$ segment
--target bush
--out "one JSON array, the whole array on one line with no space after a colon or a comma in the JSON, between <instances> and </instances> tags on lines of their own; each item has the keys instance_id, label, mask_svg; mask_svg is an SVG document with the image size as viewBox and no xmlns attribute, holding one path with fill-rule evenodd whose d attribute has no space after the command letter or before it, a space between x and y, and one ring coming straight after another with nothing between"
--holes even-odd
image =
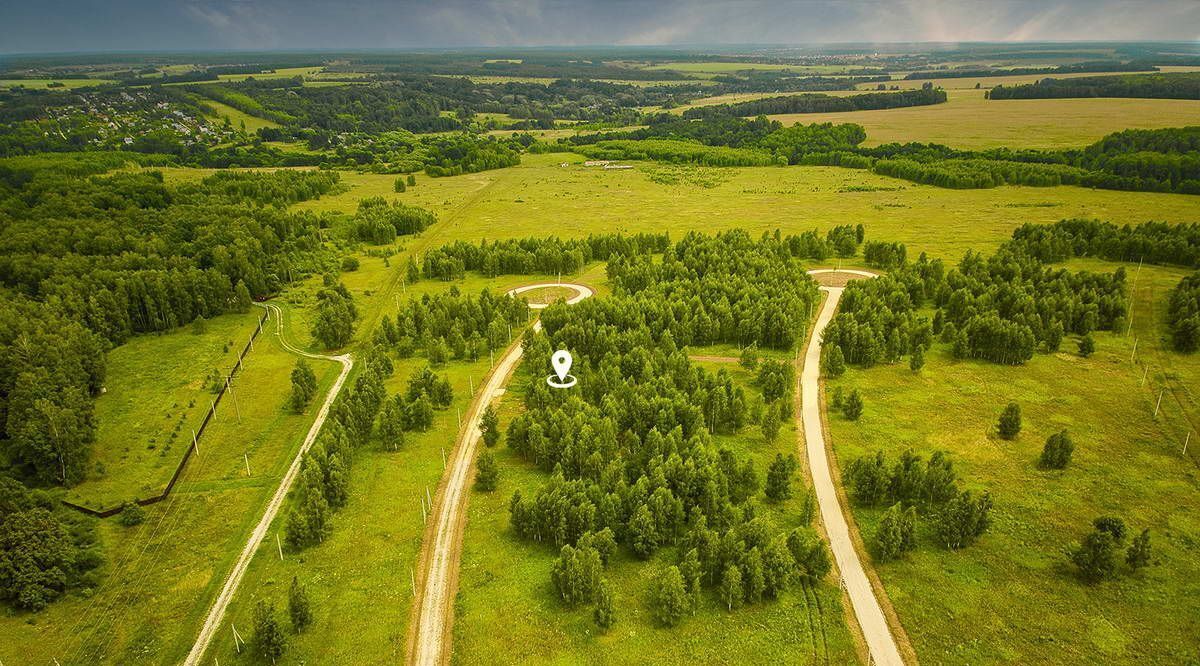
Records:
<instances>
[{"instance_id":1,"label":"bush","mask_svg":"<svg viewBox=\"0 0 1200 666\"><path fill-rule=\"evenodd\" d=\"M1002 413L997 424L997 432L1002 439L1009 440L1016 438L1021 429L1021 414L1019 405L1014 402L1008 404Z\"/></svg>"},{"instance_id":2,"label":"bush","mask_svg":"<svg viewBox=\"0 0 1200 666\"><path fill-rule=\"evenodd\" d=\"M355 256L345 256L341 263L341 270L344 272L352 272L357 271L360 267L360 262Z\"/></svg>"},{"instance_id":3,"label":"bush","mask_svg":"<svg viewBox=\"0 0 1200 666\"><path fill-rule=\"evenodd\" d=\"M1038 465L1044 469L1064 469L1070 461L1074 446L1066 430L1050 435L1045 444Z\"/></svg>"},{"instance_id":4,"label":"bush","mask_svg":"<svg viewBox=\"0 0 1200 666\"><path fill-rule=\"evenodd\" d=\"M132 501L125 504L124 507L118 516L118 521L122 526L130 527L138 525L144 522L146 515L145 508Z\"/></svg>"},{"instance_id":5,"label":"bush","mask_svg":"<svg viewBox=\"0 0 1200 666\"><path fill-rule=\"evenodd\" d=\"M1095 350L1095 343L1093 337L1089 334L1083 336L1078 342L1078 349L1080 356L1086 358L1091 356Z\"/></svg>"}]
</instances>

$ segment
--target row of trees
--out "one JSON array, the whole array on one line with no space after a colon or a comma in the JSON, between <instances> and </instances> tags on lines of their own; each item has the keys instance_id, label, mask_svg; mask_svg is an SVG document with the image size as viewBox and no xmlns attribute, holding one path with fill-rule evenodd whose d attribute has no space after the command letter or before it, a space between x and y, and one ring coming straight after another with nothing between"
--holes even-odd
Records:
<instances>
[{"instance_id":1,"label":"row of trees","mask_svg":"<svg viewBox=\"0 0 1200 666\"><path fill-rule=\"evenodd\" d=\"M1026 224L1016 229L1007 245L1048 263L1065 261L1075 257L1096 257L1114 261L1139 262L1200 268L1200 223L1171 224L1153 221L1135 225L1117 225L1096 220L1068 219L1052 224Z\"/></svg>"},{"instance_id":2,"label":"row of trees","mask_svg":"<svg viewBox=\"0 0 1200 666\"><path fill-rule=\"evenodd\" d=\"M935 335L950 344L959 358L979 358L1003 364L1020 364L1030 359L1038 347L1055 352L1067 332L1085 336L1096 330L1121 330L1128 311L1124 268L1107 275L1050 268L1016 248L1004 247L989 259L969 251L956 269L946 271L939 260L929 261L924 256L877 279L856 282L847 287L838 313L825 332L826 369L830 355L841 354L846 362L870 365L879 362L895 362L905 355L929 349ZM917 311L928 304L937 308L932 321Z\"/></svg>"},{"instance_id":3,"label":"row of trees","mask_svg":"<svg viewBox=\"0 0 1200 666\"><path fill-rule=\"evenodd\" d=\"M1151 98L1200 100L1200 74L1191 72L1159 73L1087 77L1060 79L1047 77L1030 84L1008 86L998 85L985 94L991 100L1066 98Z\"/></svg>"},{"instance_id":4,"label":"row of trees","mask_svg":"<svg viewBox=\"0 0 1200 666\"><path fill-rule=\"evenodd\" d=\"M803 94L768 98L728 104L711 105L691 108L684 111L683 116L687 120L709 118L721 116L736 116L740 117L779 114L821 113L899 108L943 103L947 100L945 90L936 89L930 84L926 84L920 89L891 92L880 92L841 96L833 96L821 94Z\"/></svg>"},{"instance_id":5,"label":"row of trees","mask_svg":"<svg viewBox=\"0 0 1200 666\"><path fill-rule=\"evenodd\" d=\"M479 272L490 277L506 274L575 274L592 261L605 261L617 255L631 256L662 252L670 242L666 233L625 235L619 234L591 235L584 239L530 238L489 242L485 240L476 245L459 240L423 254L419 275L428 279L450 280L460 278L469 270Z\"/></svg>"}]
</instances>

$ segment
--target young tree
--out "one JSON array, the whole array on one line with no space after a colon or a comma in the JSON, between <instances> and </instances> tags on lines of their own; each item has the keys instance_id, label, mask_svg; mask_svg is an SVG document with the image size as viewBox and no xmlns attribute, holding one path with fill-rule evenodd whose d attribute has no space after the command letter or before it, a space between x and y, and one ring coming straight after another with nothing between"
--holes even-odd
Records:
<instances>
[{"instance_id":1,"label":"young tree","mask_svg":"<svg viewBox=\"0 0 1200 666\"><path fill-rule=\"evenodd\" d=\"M289 402L293 411L299 413L303 411L317 391L317 379L314 372L305 359L300 358L291 373L291 380L292 390Z\"/></svg>"},{"instance_id":2,"label":"young tree","mask_svg":"<svg viewBox=\"0 0 1200 666\"><path fill-rule=\"evenodd\" d=\"M766 589L766 584L763 559L758 547L753 547L746 553L742 565L743 573L742 577L748 603L757 603L762 599Z\"/></svg>"},{"instance_id":3,"label":"young tree","mask_svg":"<svg viewBox=\"0 0 1200 666\"><path fill-rule=\"evenodd\" d=\"M651 594L653 612L656 619L664 626L672 627L678 624L685 614L690 606L690 600L685 587L682 575L677 567L669 566L661 571L655 579Z\"/></svg>"},{"instance_id":4,"label":"young tree","mask_svg":"<svg viewBox=\"0 0 1200 666\"><path fill-rule=\"evenodd\" d=\"M861 417L864 407L864 402L858 390L854 388L846 398L843 404L843 414L849 420L856 421Z\"/></svg>"},{"instance_id":5,"label":"young tree","mask_svg":"<svg viewBox=\"0 0 1200 666\"><path fill-rule=\"evenodd\" d=\"M832 564L829 552L824 542L810 531L798 528L788 534L786 544L796 564L798 575L811 583L815 583L824 578L832 568Z\"/></svg>"},{"instance_id":6,"label":"young tree","mask_svg":"<svg viewBox=\"0 0 1200 666\"><path fill-rule=\"evenodd\" d=\"M798 464L794 455L790 454L786 457L777 453L775 458L770 465L768 469L764 491L767 497L774 502L784 501L792 497L791 479Z\"/></svg>"},{"instance_id":7,"label":"young tree","mask_svg":"<svg viewBox=\"0 0 1200 666\"><path fill-rule=\"evenodd\" d=\"M292 626L295 633L301 633L312 621L311 603L305 587L299 583L298 578L294 576L289 590L288 603L288 610Z\"/></svg>"},{"instance_id":8,"label":"young tree","mask_svg":"<svg viewBox=\"0 0 1200 666\"><path fill-rule=\"evenodd\" d=\"M613 595L609 583L602 579L596 594L596 604L593 610L593 616L594 620L603 633L609 630L615 623L617 618L615 612Z\"/></svg>"},{"instance_id":9,"label":"young tree","mask_svg":"<svg viewBox=\"0 0 1200 666\"><path fill-rule=\"evenodd\" d=\"M757 368L759 360L758 350L756 344L752 344L745 347L742 352L738 363L746 370L753 371Z\"/></svg>"},{"instance_id":10,"label":"young tree","mask_svg":"<svg viewBox=\"0 0 1200 666\"><path fill-rule=\"evenodd\" d=\"M773 403L765 406L762 412L760 425L764 439L768 443L773 443L778 437L781 427L779 412L776 405Z\"/></svg>"},{"instance_id":11,"label":"young tree","mask_svg":"<svg viewBox=\"0 0 1200 666\"><path fill-rule=\"evenodd\" d=\"M415 174L410 173L407 177L407 186L415 186L416 182Z\"/></svg>"},{"instance_id":12,"label":"young tree","mask_svg":"<svg viewBox=\"0 0 1200 666\"><path fill-rule=\"evenodd\" d=\"M126 503L118 516L118 521L122 526L129 527L135 526L144 522L146 515L145 509L134 501L131 501Z\"/></svg>"},{"instance_id":13,"label":"young tree","mask_svg":"<svg viewBox=\"0 0 1200 666\"><path fill-rule=\"evenodd\" d=\"M274 663L286 651L286 637L276 616L275 607L264 599L259 599L254 611L253 622L253 633L250 641L254 654L260 658Z\"/></svg>"},{"instance_id":14,"label":"young tree","mask_svg":"<svg viewBox=\"0 0 1200 666\"><path fill-rule=\"evenodd\" d=\"M1074 446L1066 430L1053 434L1047 439L1039 460L1039 466L1045 469L1063 469L1069 464L1073 451Z\"/></svg>"},{"instance_id":15,"label":"young tree","mask_svg":"<svg viewBox=\"0 0 1200 666\"><path fill-rule=\"evenodd\" d=\"M235 288L232 309L236 312L245 313L250 311L252 300L249 290L244 281L239 280Z\"/></svg>"},{"instance_id":16,"label":"young tree","mask_svg":"<svg viewBox=\"0 0 1200 666\"><path fill-rule=\"evenodd\" d=\"M385 402L379 414L377 432L380 440L388 451L397 451L404 443L405 413L404 397L398 393Z\"/></svg>"},{"instance_id":17,"label":"young tree","mask_svg":"<svg viewBox=\"0 0 1200 666\"><path fill-rule=\"evenodd\" d=\"M324 478L319 465L314 464L311 457L306 457L301 471L299 483L285 529L287 540L292 546L300 548L323 541L329 530L328 521L329 507L324 490Z\"/></svg>"},{"instance_id":18,"label":"young tree","mask_svg":"<svg viewBox=\"0 0 1200 666\"><path fill-rule=\"evenodd\" d=\"M737 566L730 564L725 569L722 575L719 587L719 595L722 602L726 604L728 612L741 606L745 595L743 587L741 571Z\"/></svg>"},{"instance_id":19,"label":"young tree","mask_svg":"<svg viewBox=\"0 0 1200 666\"><path fill-rule=\"evenodd\" d=\"M827 377L832 378L840 377L846 371L846 364L844 355L840 346L835 344L829 347L825 354L824 370Z\"/></svg>"},{"instance_id":20,"label":"young tree","mask_svg":"<svg viewBox=\"0 0 1200 666\"><path fill-rule=\"evenodd\" d=\"M1093 527L1097 530L1106 532L1112 535L1115 541L1118 545L1124 542L1125 537L1127 533L1127 529L1123 520L1117 517L1109 516L1102 516L1097 518L1093 522Z\"/></svg>"},{"instance_id":21,"label":"young tree","mask_svg":"<svg viewBox=\"0 0 1200 666\"><path fill-rule=\"evenodd\" d=\"M910 370L915 373L919 372L923 367L925 363L925 351L923 345L917 345L914 350L910 359Z\"/></svg>"},{"instance_id":22,"label":"young tree","mask_svg":"<svg viewBox=\"0 0 1200 666\"><path fill-rule=\"evenodd\" d=\"M915 545L915 510L906 511L901 507L900 503L896 503L886 511L880 521L874 538L875 553L879 560L885 562L895 559Z\"/></svg>"},{"instance_id":23,"label":"young tree","mask_svg":"<svg viewBox=\"0 0 1200 666\"><path fill-rule=\"evenodd\" d=\"M499 476L499 469L490 451L484 450L478 458L476 466L477 470L475 484L477 489L490 492L496 488Z\"/></svg>"},{"instance_id":24,"label":"young tree","mask_svg":"<svg viewBox=\"0 0 1200 666\"><path fill-rule=\"evenodd\" d=\"M1140 569L1148 565L1151 557L1150 535L1148 529L1144 529L1139 535L1134 538L1126 554L1126 561L1129 567L1134 570Z\"/></svg>"},{"instance_id":25,"label":"young tree","mask_svg":"<svg viewBox=\"0 0 1200 666\"><path fill-rule=\"evenodd\" d=\"M956 550L971 544L990 527L990 511L992 504L990 497L986 492L976 497L969 491L965 491L947 502L937 514L934 520L934 529L940 541L949 549Z\"/></svg>"},{"instance_id":26,"label":"young tree","mask_svg":"<svg viewBox=\"0 0 1200 666\"><path fill-rule=\"evenodd\" d=\"M397 177L394 182L394 191L397 193L402 193L406 191L406 183L404 177Z\"/></svg>"},{"instance_id":27,"label":"young tree","mask_svg":"<svg viewBox=\"0 0 1200 666\"><path fill-rule=\"evenodd\" d=\"M1091 356L1095 350L1095 342L1090 333L1080 338L1078 342L1078 351L1081 356L1086 358Z\"/></svg>"},{"instance_id":28,"label":"young tree","mask_svg":"<svg viewBox=\"0 0 1200 666\"><path fill-rule=\"evenodd\" d=\"M1096 584L1115 575L1116 571L1116 541L1111 533L1102 530L1096 529L1085 537L1083 543L1069 550L1068 555L1070 560L1078 568L1081 578L1089 584Z\"/></svg>"},{"instance_id":29,"label":"young tree","mask_svg":"<svg viewBox=\"0 0 1200 666\"><path fill-rule=\"evenodd\" d=\"M592 600L601 582L602 565L598 552L591 548L576 548L566 544L560 551L560 555L552 567L551 578L562 600L570 607Z\"/></svg>"},{"instance_id":30,"label":"young tree","mask_svg":"<svg viewBox=\"0 0 1200 666\"><path fill-rule=\"evenodd\" d=\"M999 435L1002 439L1009 440L1016 438L1021 429L1021 413L1019 405L1014 402L1010 402L1005 408L999 418L997 425L997 430Z\"/></svg>"},{"instance_id":31,"label":"young tree","mask_svg":"<svg viewBox=\"0 0 1200 666\"><path fill-rule=\"evenodd\" d=\"M648 507L643 503L634 512L629 521L628 528L631 548L641 559L648 559L658 547L659 541L656 522Z\"/></svg>"},{"instance_id":32,"label":"young tree","mask_svg":"<svg viewBox=\"0 0 1200 666\"><path fill-rule=\"evenodd\" d=\"M485 408L480 420L480 428L482 435L482 439L487 447L493 447L499 442L501 433L500 432L498 415L492 405L488 404Z\"/></svg>"},{"instance_id":33,"label":"young tree","mask_svg":"<svg viewBox=\"0 0 1200 666\"><path fill-rule=\"evenodd\" d=\"M763 561L765 593L768 597L775 598L782 592L790 587L796 572L796 563L791 553L783 539L776 539L764 550Z\"/></svg>"}]
</instances>

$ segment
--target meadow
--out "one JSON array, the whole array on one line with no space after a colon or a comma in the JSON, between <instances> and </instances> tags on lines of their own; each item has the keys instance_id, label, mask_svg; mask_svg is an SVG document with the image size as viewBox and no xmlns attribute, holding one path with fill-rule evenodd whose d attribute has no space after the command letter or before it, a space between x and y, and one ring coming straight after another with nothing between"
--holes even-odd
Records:
<instances>
[{"instance_id":1,"label":"meadow","mask_svg":"<svg viewBox=\"0 0 1200 666\"><path fill-rule=\"evenodd\" d=\"M0 79L0 88L8 88L23 87L31 89L48 89L52 83L62 84L61 88L70 89L91 87L114 82L110 80L85 78L86 79L68 78L61 79L46 78L42 79ZM60 88L56 84L55 88Z\"/></svg>"},{"instance_id":2,"label":"meadow","mask_svg":"<svg viewBox=\"0 0 1200 666\"><path fill-rule=\"evenodd\" d=\"M976 544L956 553L938 547L928 527L918 528L920 547L904 558L875 567L919 656L927 663L1081 663L1099 659L1109 663L1185 663L1195 657L1195 619L1200 611L1195 536L1200 530L1196 451L1181 452L1196 413L1192 393L1200 376L1196 358L1167 351L1161 341L1165 291L1184 274L1182 270L1125 264L1135 294L1131 333L1096 335L1097 352L1089 358L1080 357L1071 338L1056 355L1038 354L1025 366L1012 367L952 359L942 344L928 356L925 368L914 375L905 363L848 372L826 388L859 389L867 407L858 423L831 414L828 425L839 466L882 449L891 461L908 448L926 457L936 450L949 451L966 488L991 493L995 503L992 529ZM1101 515L1121 516L1132 530L1151 529L1154 564L1140 572L1090 588L1078 580L1063 551L1089 531L1091 520ZM1071 464L1063 471L1040 471L1036 461L1048 435L1067 428L1076 445ZM994 433L996 418L1009 400L1022 406L1023 430L1015 441L1000 440ZM866 541L874 533L882 510L854 508L853 514ZM1071 261L1070 268L1112 271L1118 263ZM1160 388L1169 386L1161 411L1154 416Z\"/></svg>"},{"instance_id":3,"label":"meadow","mask_svg":"<svg viewBox=\"0 0 1200 666\"><path fill-rule=\"evenodd\" d=\"M688 231L712 232L741 227L756 235L779 227L785 234L862 222L869 238L905 242L912 257L924 252L955 261L969 249L989 252L1025 222L1048 223L1072 217L1097 218L1121 224L1156 220L1189 221L1197 219L1196 199L1185 195L1122 192L1068 187L1001 187L983 190L949 190L902 181L862 171L832 167L709 168L679 165L675 185L652 180L665 166L638 162L635 169L606 171L578 164L583 158L566 154L525 155L519 167L446 178L417 177L418 184L399 195L392 190L395 176L343 173L348 192L298 204L301 210L354 212L361 197L378 196L426 207L438 214L440 222L410 243L415 250L459 239L470 241L547 235L584 236L590 233L668 231L676 239Z\"/></svg>"},{"instance_id":4,"label":"meadow","mask_svg":"<svg viewBox=\"0 0 1200 666\"><path fill-rule=\"evenodd\" d=\"M96 402L98 429L92 473L87 481L68 490L67 499L92 508L106 508L133 499L157 495L166 484L191 440L192 429L198 428L215 395L206 384L210 372L217 369L222 380L236 362L237 357L255 329L262 311L256 308L247 314L226 314L205 323L205 332L193 332L190 326L166 335L139 336L108 353L108 373L104 393Z\"/></svg>"}]
</instances>

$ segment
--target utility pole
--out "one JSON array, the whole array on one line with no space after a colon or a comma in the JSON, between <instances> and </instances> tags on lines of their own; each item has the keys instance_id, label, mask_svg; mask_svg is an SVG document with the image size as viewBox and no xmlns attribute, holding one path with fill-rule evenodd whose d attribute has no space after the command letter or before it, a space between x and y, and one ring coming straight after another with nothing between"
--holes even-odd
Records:
<instances>
[{"instance_id":1,"label":"utility pole","mask_svg":"<svg viewBox=\"0 0 1200 666\"><path fill-rule=\"evenodd\" d=\"M250 466L248 462L248 454L244 452L244 458L246 469L247 476L248 478L252 475L251 474Z\"/></svg>"},{"instance_id":2,"label":"utility pole","mask_svg":"<svg viewBox=\"0 0 1200 666\"><path fill-rule=\"evenodd\" d=\"M281 543L278 532L277 531L276 535L277 548L279 556L281 561L283 561L283 556L282 552Z\"/></svg>"},{"instance_id":3,"label":"utility pole","mask_svg":"<svg viewBox=\"0 0 1200 666\"><path fill-rule=\"evenodd\" d=\"M1156 417L1159 411L1161 404L1162 397L1165 390L1165 386L1163 389L1160 389L1160 394L1157 401L1155 410L1153 415Z\"/></svg>"},{"instance_id":4,"label":"utility pole","mask_svg":"<svg viewBox=\"0 0 1200 666\"><path fill-rule=\"evenodd\" d=\"M1185 440L1185 444L1184 444L1182 453L1185 457L1190 438L1191 432L1189 431Z\"/></svg>"},{"instance_id":5,"label":"utility pole","mask_svg":"<svg viewBox=\"0 0 1200 666\"><path fill-rule=\"evenodd\" d=\"M1131 354L1131 362L1133 362L1136 354L1138 340L1135 336L1135 340L1133 346L1133 350Z\"/></svg>"},{"instance_id":6,"label":"utility pole","mask_svg":"<svg viewBox=\"0 0 1200 666\"><path fill-rule=\"evenodd\" d=\"M201 450L199 449L198 440L195 429L192 429L193 439L193 448L199 456Z\"/></svg>"}]
</instances>

